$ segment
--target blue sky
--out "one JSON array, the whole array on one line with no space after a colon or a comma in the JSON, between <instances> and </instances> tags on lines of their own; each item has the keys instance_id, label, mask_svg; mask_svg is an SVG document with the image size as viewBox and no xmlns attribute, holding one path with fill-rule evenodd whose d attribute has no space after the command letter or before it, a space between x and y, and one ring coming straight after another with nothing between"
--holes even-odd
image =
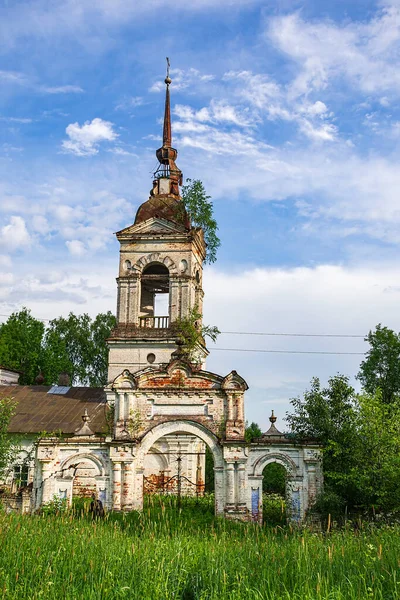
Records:
<instances>
[{"instance_id":1,"label":"blue sky","mask_svg":"<svg viewBox=\"0 0 400 600\"><path fill-rule=\"evenodd\" d=\"M0 2L0 313L6 315L26 304L38 318L51 318L71 311L92 313L114 309L118 246L112 233L133 221L137 206L147 199L160 141L166 55L171 59L173 126L174 143L179 151L178 164L186 177L201 178L214 201L222 242L218 262L205 273L206 320L227 331L363 334L380 322L399 330L400 173L399 168L400 117L400 5L399 1L303 1L213 0L174 1L91 0L33 1ZM265 426L271 407L283 418L290 397L303 392L313 374L325 379L337 372L356 374L361 355L295 355L211 351L209 369L223 373L235 368L249 381L247 416ZM364 352L363 339L262 337L222 335L216 345L223 348Z\"/></svg>"}]
</instances>

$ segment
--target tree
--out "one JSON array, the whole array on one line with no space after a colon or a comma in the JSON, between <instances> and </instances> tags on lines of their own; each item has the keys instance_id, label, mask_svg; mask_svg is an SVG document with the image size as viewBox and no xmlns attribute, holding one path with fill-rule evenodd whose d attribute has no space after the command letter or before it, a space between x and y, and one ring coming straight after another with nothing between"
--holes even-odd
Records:
<instances>
[{"instance_id":1,"label":"tree","mask_svg":"<svg viewBox=\"0 0 400 600\"><path fill-rule=\"evenodd\" d=\"M104 386L107 382L107 364L108 352L106 341L116 323L115 317L110 312L98 314L94 320L87 314L77 316L72 313L66 318L62 317L51 320L46 329L42 322L32 316L29 310L25 308L19 312L12 314L7 321L0 326L0 365L21 371L20 382L23 386L35 384L37 375L42 371L47 385L57 383L60 373L67 372L71 377L72 383L93 386Z\"/></svg>"},{"instance_id":2,"label":"tree","mask_svg":"<svg viewBox=\"0 0 400 600\"><path fill-rule=\"evenodd\" d=\"M46 382L50 384L55 382L61 372L65 371L70 375L72 383L93 386L104 386L107 382L107 364L108 352L106 341L116 323L116 319L110 311L105 314L101 313L92 321L89 315L85 314L77 316L71 312L67 318L61 317L51 320L46 331L44 343L45 349L44 354L45 358L44 371Z\"/></svg>"},{"instance_id":3,"label":"tree","mask_svg":"<svg viewBox=\"0 0 400 600\"><path fill-rule=\"evenodd\" d=\"M380 388L382 401L387 404L393 403L396 396L400 394L400 335L391 330L378 324L374 332L370 331L365 340L369 342L370 348L366 355L366 359L361 363L359 372L357 377L361 382L365 391L369 394L374 395Z\"/></svg>"},{"instance_id":4,"label":"tree","mask_svg":"<svg viewBox=\"0 0 400 600\"><path fill-rule=\"evenodd\" d=\"M23 308L21 311L13 313L6 322L0 325L0 364L8 368L17 370L22 372L20 378L20 383L24 385L33 383L39 371L43 357L43 350L42 343L45 324L32 316L30 312L27 308Z\"/></svg>"},{"instance_id":5,"label":"tree","mask_svg":"<svg viewBox=\"0 0 400 600\"><path fill-rule=\"evenodd\" d=\"M202 228L206 247L206 254L205 263L214 263L216 260L216 254L221 242L217 234L218 226L213 214L213 206L209 196L207 196L203 185L200 180L196 180L186 179L187 184L182 186L182 196L183 204L189 217L192 226Z\"/></svg>"},{"instance_id":6,"label":"tree","mask_svg":"<svg viewBox=\"0 0 400 600\"><path fill-rule=\"evenodd\" d=\"M253 422L249 425L248 426L248 422L246 422L245 433L245 440L247 443L251 443L254 439L261 437L262 433L260 427L257 423Z\"/></svg>"},{"instance_id":7,"label":"tree","mask_svg":"<svg viewBox=\"0 0 400 600\"><path fill-rule=\"evenodd\" d=\"M357 422L357 402L354 390L349 384L349 378L339 374L330 378L326 388L322 388L318 378L312 378L310 390L305 391L304 398L292 398L293 413L287 413L286 419L290 428L290 432L296 440L311 438L320 443L323 448L323 465L325 488L334 492L351 504L357 504L360 500L357 487L352 477L357 458L353 448L358 441Z\"/></svg>"},{"instance_id":8,"label":"tree","mask_svg":"<svg viewBox=\"0 0 400 600\"><path fill-rule=\"evenodd\" d=\"M358 397L358 443L353 445L353 450L356 455L356 464L353 469L352 476L355 483L359 488L363 506L376 506L385 513L395 510L399 510L400 504L398 493L400 482L400 401L395 398L390 405L382 401L381 392L379 389L374 395L363 394Z\"/></svg>"},{"instance_id":9,"label":"tree","mask_svg":"<svg viewBox=\"0 0 400 600\"><path fill-rule=\"evenodd\" d=\"M5 397L0 399L0 479L3 479L7 472L9 466L14 459L18 451L18 447L15 440L8 432L8 428L12 417L15 412L16 402L11 398Z\"/></svg>"}]
</instances>

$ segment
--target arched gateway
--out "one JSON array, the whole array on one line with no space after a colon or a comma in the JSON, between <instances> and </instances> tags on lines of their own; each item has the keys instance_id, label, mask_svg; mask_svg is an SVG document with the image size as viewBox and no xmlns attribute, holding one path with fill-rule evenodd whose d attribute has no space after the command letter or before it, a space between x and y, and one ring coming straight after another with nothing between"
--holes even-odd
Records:
<instances>
[{"instance_id":1,"label":"arched gateway","mask_svg":"<svg viewBox=\"0 0 400 600\"><path fill-rule=\"evenodd\" d=\"M191 353L183 352L176 339L183 336L178 323L193 321L193 314L200 315L194 325L200 332L203 300L202 278L206 249L202 230L192 226L180 196L182 174L176 164L177 152L172 146L169 91L171 81L167 77L163 145L156 153L159 162L149 199L139 207L134 223L116 234L120 244L117 310L117 324L109 339L108 384L105 389L108 407L113 410L112 433L95 436L87 423L63 446L60 442L45 440L39 444L38 457L41 467L37 480L38 504L59 488L48 483L52 477L66 485L68 474L55 475L54 470L59 469L60 461L83 452L88 456L97 456L105 471L92 477L110 509L127 511L142 508L145 456L153 447L155 459L146 468L166 469L168 462L159 460L164 448L176 444L179 435L185 434L185 444L197 439L209 447L214 457L216 513L231 518L262 520L262 472L266 464L276 461L287 470L287 491L293 520L301 520L322 483L318 447L310 443L299 446L277 431L273 422L269 431L252 444L245 444L244 394L247 389L247 383L234 371L223 377L205 370L205 362L208 352L201 334ZM157 313L159 294L167 298L165 314Z\"/></svg>"}]
</instances>

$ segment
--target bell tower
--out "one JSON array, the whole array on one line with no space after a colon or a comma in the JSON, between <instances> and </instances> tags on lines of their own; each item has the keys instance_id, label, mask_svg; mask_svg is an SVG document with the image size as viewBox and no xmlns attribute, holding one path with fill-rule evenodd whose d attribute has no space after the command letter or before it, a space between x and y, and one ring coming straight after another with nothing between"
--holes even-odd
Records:
<instances>
[{"instance_id":1,"label":"bell tower","mask_svg":"<svg viewBox=\"0 0 400 600\"><path fill-rule=\"evenodd\" d=\"M155 151L159 164L154 176L153 184L149 199L138 208L134 224L116 233L120 246L117 305L117 326L112 332L108 341L109 349L109 364L108 379L111 383L125 368L133 373L148 366L168 363L177 347L174 323L179 319L188 317L194 308L202 315L203 293L202 285L205 245L202 230L192 227L180 194L180 186L182 182L182 173L176 164L177 150L172 147L172 138L170 100L170 88L171 80L167 70L165 105L162 147ZM197 354L199 362L203 365L208 352L200 343Z\"/></svg>"}]
</instances>

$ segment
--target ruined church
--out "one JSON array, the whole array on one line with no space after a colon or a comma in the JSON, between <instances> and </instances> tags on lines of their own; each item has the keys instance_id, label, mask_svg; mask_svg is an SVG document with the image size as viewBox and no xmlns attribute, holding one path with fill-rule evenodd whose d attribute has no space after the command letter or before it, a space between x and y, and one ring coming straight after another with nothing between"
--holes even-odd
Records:
<instances>
[{"instance_id":1,"label":"ruined church","mask_svg":"<svg viewBox=\"0 0 400 600\"><path fill-rule=\"evenodd\" d=\"M0 367L0 396L16 398L17 409L10 426L10 434L21 434L21 451L3 486L9 493L9 508L32 513L56 497L72 502L75 496L95 494L108 510L123 511L142 510L144 493L204 494L206 448L211 454L214 466L215 514L229 518L262 522L262 484L264 467L275 461L286 469L286 491L290 517L295 521L302 521L322 483L319 447L311 441L298 445L277 430L273 415L270 429L251 444L245 442L245 394L248 384L235 370L221 376L206 370L207 349L201 336L190 356L177 341L176 323L191 317L195 308L200 316L195 326L200 330L203 301L203 267L206 249L202 230L192 225L181 198L182 174L176 163L177 151L172 145L170 99L170 79L167 75L162 147L156 153L158 162L149 199L139 206L133 224L116 233L120 248L117 288L117 325L109 337L108 383L105 388L71 387L66 379L53 386L18 386L18 374ZM157 301L166 298L164 315L158 313Z\"/></svg>"}]
</instances>

